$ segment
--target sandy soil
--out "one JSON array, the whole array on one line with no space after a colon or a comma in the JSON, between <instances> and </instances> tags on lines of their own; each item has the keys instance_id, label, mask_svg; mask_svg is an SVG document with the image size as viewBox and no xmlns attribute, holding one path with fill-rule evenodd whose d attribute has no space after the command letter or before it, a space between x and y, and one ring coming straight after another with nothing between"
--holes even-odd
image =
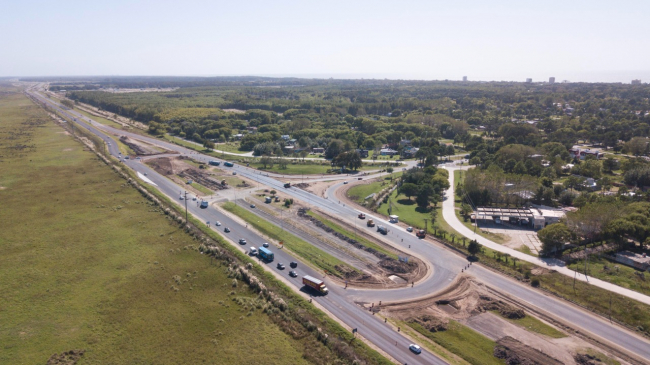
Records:
<instances>
[{"instance_id":1,"label":"sandy soil","mask_svg":"<svg viewBox=\"0 0 650 365\"><path fill-rule=\"evenodd\" d=\"M333 185L339 182L340 181L316 181L318 182L313 182L305 183L309 185L303 189L317 195L323 197L325 197L325 193L328 188Z\"/></svg>"}]
</instances>

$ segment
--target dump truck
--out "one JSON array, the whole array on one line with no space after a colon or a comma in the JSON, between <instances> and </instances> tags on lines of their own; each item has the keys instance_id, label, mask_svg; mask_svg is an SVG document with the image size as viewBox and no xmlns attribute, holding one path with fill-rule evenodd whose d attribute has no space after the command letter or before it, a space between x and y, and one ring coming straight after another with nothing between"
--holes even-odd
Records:
<instances>
[{"instance_id":1,"label":"dump truck","mask_svg":"<svg viewBox=\"0 0 650 365\"><path fill-rule=\"evenodd\" d=\"M234 163L230 162L224 162L224 166L229 167L233 167L234 165Z\"/></svg>"},{"instance_id":2,"label":"dump truck","mask_svg":"<svg viewBox=\"0 0 650 365\"><path fill-rule=\"evenodd\" d=\"M220 166L221 162L213 160L210 160L209 163L209 165L218 166Z\"/></svg>"},{"instance_id":3,"label":"dump truck","mask_svg":"<svg viewBox=\"0 0 650 365\"><path fill-rule=\"evenodd\" d=\"M268 249L264 247L260 247L258 251L258 257L265 261L270 262L274 260L274 256L273 252Z\"/></svg>"},{"instance_id":4,"label":"dump truck","mask_svg":"<svg viewBox=\"0 0 650 365\"><path fill-rule=\"evenodd\" d=\"M373 219L369 219L367 222L367 227L374 227L375 225L374 221Z\"/></svg>"},{"instance_id":5,"label":"dump truck","mask_svg":"<svg viewBox=\"0 0 650 365\"><path fill-rule=\"evenodd\" d=\"M291 186L292 185L288 182L286 183L284 183L284 188L290 188Z\"/></svg>"},{"instance_id":6,"label":"dump truck","mask_svg":"<svg viewBox=\"0 0 650 365\"><path fill-rule=\"evenodd\" d=\"M328 294L328 289L322 280L317 279L311 276L304 276L302 280L303 284L304 285L310 287L315 290L324 295Z\"/></svg>"},{"instance_id":7,"label":"dump truck","mask_svg":"<svg viewBox=\"0 0 650 365\"><path fill-rule=\"evenodd\" d=\"M416 232L416 236L419 238L425 238L426 234L425 230L419 230Z\"/></svg>"},{"instance_id":8,"label":"dump truck","mask_svg":"<svg viewBox=\"0 0 650 365\"><path fill-rule=\"evenodd\" d=\"M387 235L388 231L386 227L382 226L377 226L377 231L381 233L382 234Z\"/></svg>"}]
</instances>

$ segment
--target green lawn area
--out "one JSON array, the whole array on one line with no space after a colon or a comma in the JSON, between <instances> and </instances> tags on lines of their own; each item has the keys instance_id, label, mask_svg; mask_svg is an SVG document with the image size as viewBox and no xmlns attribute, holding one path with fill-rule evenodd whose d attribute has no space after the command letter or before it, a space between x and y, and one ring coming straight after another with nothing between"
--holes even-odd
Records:
<instances>
[{"instance_id":1,"label":"green lawn area","mask_svg":"<svg viewBox=\"0 0 650 365\"><path fill-rule=\"evenodd\" d=\"M225 143L218 143L216 144L214 149L217 150L234 153L245 153L248 151L241 151L239 150L240 144L240 142L229 142Z\"/></svg>"},{"instance_id":2,"label":"green lawn area","mask_svg":"<svg viewBox=\"0 0 650 365\"><path fill-rule=\"evenodd\" d=\"M364 199L373 193L377 194L382 190L392 185L389 175L380 180L371 183L361 184L351 187L347 192L347 196L351 199L362 205L365 201ZM401 176L402 172L397 173L393 173L393 183Z\"/></svg>"},{"instance_id":3,"label":"green lawn area","mask_svg":"<svg viewBox=\"0 0 650 365\"><path fill-rule=\"evenodd\" d=\"M213 194L214 192L206 187L198 183L194 182L192 182L191 186L204 194L209 195Z\"/></svg>"},{"instance_id":4,"label":"green lawn area","mask_svg":"<svg viewBox=\"0 0 650 365\"><path fill-rule=\"evenodd\" d=\"M476 365L501 365L506 364L504 360L494 357L493 353L496 343L483 335L455 321L450 320L447 330L436 332L431 332L416 323L406 323L422 335L462 358L471 364Z\"/></svg>"},{"instance_id":5,"label":"green lawn area","mask_svg":"<svg viewBox=\"0 0 650 365\"><path fill-rule=\"evenodd\" d=\"M366 247L368 247L385 254L394 259L398 259L398 255L384 247L366 239L357 234L356 237L352 231L352 233L344 229L340 226L318 214L310 210L308 214L324 223L327 226L331 228L335 231L348 237L357 240L361 244ZM366 226L366 221L359 221L358 224L358 228L361 229Z\"/></svg>"},{"instance_id":6,"label":"green lawn area","mask_svg":"<svg viewBox=\"0 0 650 365\"><path fill-rule=\"evenodd\" d=\"M223 208L241 218L250 224L256 229L265 235L278 242L282 241L285 247L298 255L315 266L323 270L339 277L343 278L343 272L336 268L337 266L345 268L350 271L355 270L351 266L312 245L277 226L260 218L256 215L239 206L232 202L222 204Z\"/></svg>"},{"instance_id":7,"label":"green lawn area","mask_svg":"<svg viewBox=\"0 0 650 365\"><path fill-rule=\"evenodd\" d=\"M288 363L309 364L303 355L313 352L331 354L325 347L301 338L295 338L284 332L261 309L239 305L232 298L245 302L255 300L258 296L241 283L235 288L221 265L210 265L210 261L196 252L197 242L176 225L171 224L159 207L153 205L83 146L68 136L40 109L19 92L8 93L4 87L0 100L0 143L8 136L19 136L11 142L36 146L17 153L6 152L0 167L0 219L3 223L0 232L0 344L0 364L44 364L52 354L75 349L86 349L80 364L127 364L140 363L171 364L226 363L257 363L261 357L265 363L284 364ZM250 347L251 332L265 339Z\"/></svg>"},{"instance_id":8,"label":"green lawn area","mask_svg":"<svg viewBox=\"0 0 650 365\"><path fill-rule=\"evenodd\" d=\"M636 275L637 270L619 263L609 261L605 258L594 256L590 256L588 263L588 273L589 275L638 292L642 293L646 295L650 295L650 279L647 271L645 274L646 278L645 280ZM585 266L584 260L568 265L570 268L584 274ZM604 266L608 267L607 271Z\"/></svg>"},{"instance_id":9,"label":"green lawn area","mask_svg":"<svg viewBox=\"0 0 650 365\"><path fill-rule=\"evenodd\" d=\"M519 319L512 319L501 317L510 322L524 328L529 331L547 336L553 338L563 338L568 336L566 334L544 323L536 318L529 315L527 315L523 318ZM495 315L499 315L500 316L498 312L494 311Z\"/></svg>"}]
</instances>

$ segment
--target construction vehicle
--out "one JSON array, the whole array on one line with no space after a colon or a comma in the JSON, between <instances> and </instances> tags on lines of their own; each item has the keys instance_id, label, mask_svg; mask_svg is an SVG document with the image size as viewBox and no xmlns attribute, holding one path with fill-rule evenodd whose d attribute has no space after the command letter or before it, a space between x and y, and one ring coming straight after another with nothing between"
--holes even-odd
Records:
<instances>
[{"instance_id":1,"label":"construction vehicle","mask_svg":"<svg viewBox=\"0 0 650 365\"><path fill-rule=\"evenodd\" d=\"M291 186L292 185L288 182L286 183L284 183L284 188L290 188Z\"/></svg>"},{"instance_id":2,"label":"construction vehicle","mask_svg":"<svg viewBox=\"0 0 650 365\"><path fill-rule=\"evenodd\" d=\"M426 234L426 231L424 230L419 230L416 232L416 236L419 238L425 238Z\"/></svg>"},{"instance_id":3,"label":"construction vehicle","mask_svg":"<svg viewBox=\"0 0 650 365\"><path fill-rule=\"evenodd\" d=\"M374 227L375 225L374 221L372 220L374 219L369 219L367 222L367 227Z\"/></svg>"},{"instance_id":4,"label":"construction vehicle","mask_svg":"<svg viewBox=\"0 0 650 365\"><path fill-rule=\"evenodd\" d=\"M384 235L387 235L388 231L386 227L384 226L377 226L377 231Z\"/></svg>"},{"instance_id":5,"label":"construction vehicle","mask_svg":"<svg viewBox=\"0 0 650 365\"><path fill-rule=\"evenodd\" d=\"M303 284L304 285L310 287L315 290L324 295L328 294L328 289L322 280L317 279L311 276L304 276L302 280Z\"/></svg>"}]
</instances>

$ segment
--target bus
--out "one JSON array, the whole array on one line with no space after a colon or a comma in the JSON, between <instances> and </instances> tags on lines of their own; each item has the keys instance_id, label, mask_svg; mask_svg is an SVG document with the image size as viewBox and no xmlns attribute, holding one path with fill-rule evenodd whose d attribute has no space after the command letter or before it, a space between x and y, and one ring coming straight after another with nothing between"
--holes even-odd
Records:
<instances>
[{"instance_id":1,"label":"bus","mask_svg":"<svg viewBox=\"0 0 650 365\"><path fill-rule=\"evenodd\" d=\"M264 247L260 247L258 250L258 257L268 262L270 262L274 260L274 256L273 252L268 249Z\"/></svg>"}]
</instances>

